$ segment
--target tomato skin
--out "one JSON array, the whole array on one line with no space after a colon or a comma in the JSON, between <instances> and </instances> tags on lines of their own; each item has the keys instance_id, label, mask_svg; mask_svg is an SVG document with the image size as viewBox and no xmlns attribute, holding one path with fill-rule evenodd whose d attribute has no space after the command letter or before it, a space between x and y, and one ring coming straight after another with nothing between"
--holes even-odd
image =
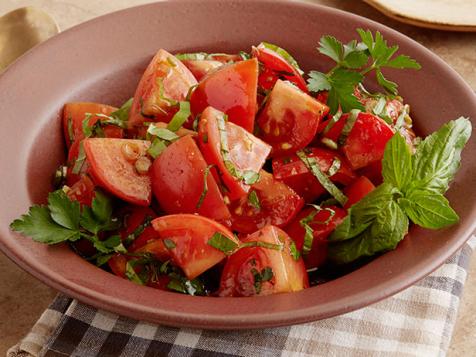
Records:
<instances>
[{"instance_id":1,"label":"tomato skin","mask_svg":"<svg viewBox=\"0 0 476 357\"><path fill-rule=\"evenodd\" d=\"M134 167L134 163L130 161L124 156L123 149L125 145L132 145L138 149L139 157L144 157L151 142L141 140L123 139L93 138L88 138L83 141L85 154L90 167L89 171L95 183L116 196L130 203L142 206L149 206L151 201L151 184L149 174L139 174Z\"/></svg>"},{"instance_id":2,"label":"tomato skin","mask_svg":"<svg viewBox=\"0 0 476 357\"><path fill-rule=\"evenodd\" d=\"M386 144L394 134L393 130L385 121L378 117L369 113L360 112L345 142L341 149L346 156L351 166L355 170L361 168L378 161L382 159ZM344 126L349 116L348 114L344 114L339 120L328 132L325 136L337 142Z\"/></svg>"},{"instance_id":3,"label":"tomato skin","mask_svg":"<svg viewBox=\"0 0 476 357\"><path fill-rule=\"evenodd\" d=\"M222 62L214 60L180 60L190 71L193 74L197 81L199 81L206 75L210 72L222 66L223 64Z\"/></svg>"},{"instance_id":4,"label":"tomato skin","mask_svg":"<svg viewBox=\"0 0 476 357\"><path fill-rule=\"evenodd\" d=\"M319 183L315 177L307 168L297 155L290 155L292 156L273 159L272 164L273 170L273 174L275 178L284 182L298 194L308 203L314 202L318 197L326 192L323 186ZM338 171L330 177L331 181L346 185L355 180L357 176L353 171L345 158L333 150L322 148L312 148L308 147L306 150L306 156L315 158L322 172L327 173L335 159L339 160L341 165Z\"/></svg>"},{"instance_id":5,"label":"tomato skin","mask_svg":"<svg viewBox=\"0 0 476 357\"><path fill-rule=\"evenodd\" d=\"M195 141L189 136L184 136L173 143L169 146L155 159L150 172L151 174L152 189L155 197L164 211L169 214L186 213L196 213L223 222L230 219L230 214L222 195L214 178L211 172L207 177L207 184L208 190L200 207L196 209L204 188L204 176L207 165Z\"/></svg>"},{"instance_id":6,"label":"tomato skin","mask_svg":"<svg viewBox=\"0 0 476 357\"><path fill-rule=\"evenodd\" d=\"M265 90L271 90L278 79L289 81L296 85L299 89L305 93L309 93L305 81L297 69L287 62L284 58L274 51L261 44L258 46L252 48L252 56L258 59L258 60L263 66L258 78L258 85Z\"/></svg>"},{"instance_id":7,"label":"tomato skin","mask_svg":"<svg viewBox=\"0 0 476 357\"><path fill-rule=\"evenodd\" d=\"M258 63L255 58L226 65L204 77L192 94L190 99L192 113L195 116L201 113L209 106L221 111L227 115L229 121L242 127L249 132L253 132L254 124L254 120L257 108L256 100L257 96Z\"/></svg>"},{"instance_id":8,"label":"tomato skin","mask_svg":"<svg viewBox=\"0 0 476 357\"><path fill-rule=\"evenodd\" d=\"M106 120L94 114L103 114L108 116L118 109L108 105L98 103L86 102L73 102L71 103L66 103L63 109L63 129L67 147L68 149L74 141L82 141L85 137L83 130L83 123L88 113L93 114L87 123L90 128L99 120ZM104 126L104 133L105 137L116 138L123 138L123 129L113 125Z\"/></svg>"},{"instance_id":9,"label":"tomato skin","mask_svg":"<svg viewBox=\"0 0 476 357\"><path fill-rule=\"evenodd\" d=\"M345 210L351 207L351 206L359 201L375 189L374 185L366 176L361 176L355 181L344 189L344 193L348 199L344 206Z\"/></svg>"},{"instance_id":10,"label":"tomato skin","mask_svg":"<svg viewBox=\"0 0 476 357\"><path fill-rule=\"evenodd\" d=\"M219 296L245 296L268 295L278 293L293 292L301 290L309 287L308 277L302 259L295 260L291 255L290 245L292 241L288 235L279 228L269 225L254 233L245 238L242 242L248 242L257 241L280 245L284 245L282 250L258 247L249 247L240 249L228 258L222 273L219 292ZM259 289L256 288L253 270L260 272L265 268L271 268L273 275L269 281L262 282Z\"/></svg>"},{"instance_id":11,"label":"tomato skin","mask_svg":"<svg viewBox=\"0 0 476 357\"><path fill-rule=\"evenodd\" d=\"M83 175L77 182L73 184L67 192L67 196L73 201L78 201L82 205L91 206L92 201L95 196L95 186L91 179L87 175Z\"/></svg>"},{"instance_id":12,"label":"tomato skin","mask_svg":"<svg viewBox=\"0 0 476 357\"><path fill-rule=\"evenodd\" d=\"M303 199L284 183L275 179L271 174L261 169L259 181L251 186L251 190L255 192L260 202L260 208L255 208L250 203L247 195L239 200L231 202L229 208L232 215L232 229L242 233L251 233L268 225L283 227L297 214L302 207L304 203Z\"/></svg>"},{"instance_id":13,"label":"tomato skin","mask_svg":"<svg viewBox=\"0 0 476 357\"><path fill-rule=\"evenodd\" d=\"M293 153L307 146L313 139L317 131L320 121L329 111L328 107L293 86L282 81L278 80L273 88L263 109L257 119L257 123L260 130L258 135L273 147L271 156L276 157Z\"/></svg>"},{"instance_id":14,"label":"tomato skin","mask_svg":"<svg viewBox=\"0 0 476 357\"><path fill-rule=\"evenodd\" d=\"M174 56L162 49L160 49L149 64L142 77L137 87L132 105L128 122L129 129L142 126L143 122L158 121L168 122L177 111L177 107L169 102L172 101L184 101L191 87L197 84L196 79L183 63ZM161 87L160 83L162 83L163 88L163 97L169 99L170 101L161 98Z\"/></svg>"},{"instance_id":15,"label":"tomato skin","mask_svg":"<svg viewBox=\"0 0 476 357\"><path fill-rule=\"evenodd\" d=\"M222 261L225 257L224 253L208 244L208 240L217 232L221 233L234 242L239 243L231 231L217 222L202 216L191 214L178 214L159 217L153 220L152 224L162 240L168 239L174 243L175 247L169 250L172 261L183 270L188 279L193 279L215 265Z\"/></svg>"},{"instance_id":16,"label":"tomato skin","mask_svg":"<svg viewBox=\"0 0 476 357\"><path fill-rule=\"evenodd\" d=\"M225 115L223 113L211 107L207 107L203 112L199 124L198 144L208 164L216 165L224 184L227 189L227 195L230 200L235 200L245 196L249 190L250 186L244 183L242 179L233 176L229 171L225 164L222 152L219 125L217 121ZM249 171L258 173L264 164L267 157L271 150L270 146L247 131L239 126L226 121L225 126L230 160L235 167L242 172Z\"/></svg>"},{"instance_id":17,"label":"tomato skin","mask_svg":"<svg viewBox=\"0 0 476 357\"><path fill-rule=\"evenodd\" d=\"M382 162L381 160L370 164L363 168L358 170L359 175L367 177L372 183L376 186L380 185L383 181L382 170Z\"/></svg>"},{"instance_id":18,"label":"tomato skin","mask_svg":"<svg viewBox=\"0 0 476 357\"><path fill-rule=\"evenodd\" d=\"M327 210L323 210L317 213L309 224L313 231L313 240L311 250L307 255L302 254L307 269L315 268L320 266L327 260L327 238L337 226L340 224L347 214L345 210L336 206L329 206L335 213L334 215L326 225L322 223L327 221L331 215L331 212ZM300 221L315 212L315 208L310 207L302 210L290 224L284 229L287 233L294 241L299 251L301 252L304 244L305 230L301 225Z\"/></svg>"}]
</instances>

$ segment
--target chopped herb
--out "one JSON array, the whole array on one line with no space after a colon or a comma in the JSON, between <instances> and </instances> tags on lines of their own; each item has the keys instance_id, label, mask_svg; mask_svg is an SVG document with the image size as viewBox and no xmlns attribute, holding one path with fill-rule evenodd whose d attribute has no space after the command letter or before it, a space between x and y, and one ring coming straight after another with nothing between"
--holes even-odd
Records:
<instances>
[{"instance_id":1,"label":"chopped herb","mask_svg":"<svg viewBox=\"0 0 476 357\"><path fill-rule=\"evenodd\" d=\"M405 119L409 116L410 108L408 104L406 105L404 105L404 107L402 111L396 121L394 126L395 130L398 130L403 127L405 123Z\"/></svg>"},{"instance_id":2,"label":"chopped herb","mask_svg":"<svg viewBox=\"0 0 476 357\"><path fill-rule=\"evenodd\" d=\"M127 127L127 122L129 118L130 109L131 109L133 101L133 98L130 98L117 110L111 113L110 117L114 118L120 122L122 123L123 128Z\"/></svg>"},{"instance_id":3,"label":"chopped herb","mask_svg":"<svg viewBox=\"0 0 476 357\"><path fill-rule=\"evenodd\" d=\"M187 101L182 101L180 102L179 103L179 112L175 113L171 120L167 125L167 129L173 132L175 132L182 127L182 125L186 122L189 117L191 113L190 108L190 103Z\"/></svg>"},{"instance_id":4,"label":"chopped herb","mask_svg":"<svg viewBox=\"0 0 476 357\"><path fill-rule=\"evenodd\" d=\"M170 130L166 128L161 128L154 125L149 125L147 132L150 135L166 141L173 141L178 139L179 137L177 134Z\"/></svg>"},{"instance_id":5,"label":"chopped herb","mask_svg":"<svg viewBox=\"0 0 476 357\"><path fill-rule=\"evenodd\" d=\"M130 260L132 261L128 261L126 264L125 274L128 279L133 282L140 285L144 285L144 282L139 276L136 272L134 268L135 264L134 265L134 260Z\"/></svg>"},{"instance_id":6,"label":"chopped herb","mask_svg":"<svg viewBox=\"0 0 476 357\"><path fill-rule=\"evenodd\" d=\"M188 53L176 54L175 57L180 60L203 60L207 59L209 55L207 53L203 52L200 52L196 53Z\"/></svg>"},{"instance_id":7,"label":"chopped herb","mask_svg":"<svg viewBox=\"0 0 476 357\"><path fill-rule=\"evenodd\" d=\"M96 266L100 267L101 266L105 264L111 259L114 254L110 253L111 254L99 255L96 259Z\"/></svg>"},{"instance_id":8,"label":"chopped herb","mask_svg":"<svg viewBox=\"0 0 476 357\"><path fill-rule=\"evenodd\" d=\"M270 49L275 52L283 58L293 67L301 74L305 73L300 69L300 68L297 62L287 51L280 47L271 43L263 42L259 45L269 49ZM292 72L291 75L293 75Z\"/></svg>"},{"instance_id":9,"label":"chopped herb","mask_svg":"<svg viewBox=\"0 0 476 357\"><path fill-rule=\"evenodd\" d=\"M167 148L167 146L164 141L158 138L155 138L152 142L149 148L148 148L147 152L151 157L155 159L156 158Z\"/></svg>"},{"instance_id":10,"label":"chopped herb","mask_svg":"<svg viewBox=\"0 0 476 357\"><path fill-rule=\"evenodd\" d=\"M337 150L338 148L338 144L333 140L326 137L323 137L321 140L322 144L330 148L330 149Z\"/></svg>"},{"instance_id":11,"label":"chopped herb","mask_svg":"<svg viewBox=\"0 0 476 357\"><path fill-rule=\"evenodd\" d=\"M342 110L339 109L332 117L328 122L326 126L323 131L323 133L324 135L328 133L335 124L341 117L343 113Z\"/></svg>"},{"instance_id":12,"label":"chopped herb","mask_svg":"<svg viewBox=\"0 0 476 357\"><path fill-rule=\"evenodd\" d=\"M67 121L67 126L68 136L70 143L73 143L74 139L74 135L73 128L72 118L71 115L69 115Z\"/></svg>"},{"instance_id":13,"label":"chopped herb","mask_svg":"<svg viewBox=\"0 0 476 357\"><path fill-rule=\"evenodd\" d=\"M53 184L55 188L62 188L66 180L67 174L67 166L63 165L61 165L56 169L55 174Z\"/></svg>"},{"instance_id":14,"label":"chopped herb","mask_svg":"<svg viewBox=\"0 0 476 357\"><path fill-rule=\"evenodd\" d=\"M311 251L313 243L314 237L314 230L310 225L311 223L316 224L321 224L325 225L329 223L335 214L335 211L329 208L321 208L320 206L311 204L311 206L316 209L307 216L300 220L300 225L304 228L305 232L304 241L302 251L303 255L307 255ZM323 210L326 210L330 212L329 217L323 222L313 222L316 215Z\"/></svg>"},{"instance_id":15,"label":"chopped herb","mask_svg":"<svg viewBox=\"0 0 476 357\"><path fill-rule=\"evenodd\" d=\"M251 55L249 53L242 51L240 51L239 54L242 59L242 60L246 60L251 59Z\"/></svg>"},{"instance_id":16,"label":"chopped herb","mask_svg":"<svg viewBox=\"0 0 476 357\"><path fill-rule=\"evenodd\" d=\"M317 163L315 158L311 157L307 157L303 151L298 151L297 155L309 170L316 178L323 187L343 206L347 200L347 198L331 180L321 171L319 166Z\"/></svg>"},{"instance_id":17,"label":"chopped herb","mask_svg":"<svg viewBox=\"0 0 476 357\"><path fill-rule=\"evenodd\" d=\"M283 245L281 244L277 244L260 241L249 241L240 244L239 248L259 247L264 248L281 251L283 250Z\"/></svg>"},{"instance_id":18,"label":"chopped herb","mask_svg":"<svg viewBox=\"0 0 476 357\"><path fill-rule=\"evenodd\" d=\"M149 215L147 215L144 219L144 221L137 227L136 227L134 231L125 238L124 242L123 242L125 246L129 246L133 241L141 235L148 226L150 226L153 217Z\"/></svg>"},{"instance_id":19,"label":"chopped herb","mask_svg":"<svg viewBox=\"0 0 476 357\"><path fill-rule=\"evenodd\" d=\"M252 170L247 170L242 173L242 177L245 184L250 185L251 185L259 181L260 176L258 172L250 171Z\"/></svg>"},{"instance_id":20,"label":"chopped herb","mask_svg":"<svg viewBox=\"0 0 476 357\"><path fill-rule=\"evenodd\" d=\"M341 161L336 157L332 163L327 173L329 177L330 177L337 173L339 170L341 166Z\"/></svg>"},{"instance_id":21,"label":"chopped herb","mask_svg":"<svg viewBox=\"0 0 476 357\"><path fill-rule=\"evenodd\" d=\"M259 198L255 190L251 190L248 195L248 203L253 207L257 209L260 209L261 207Z\"/></svg>"},{"instance_id":22,"label":"chopped herb","mask_svg":"<svg viewBox=\"0 0 476 357\"><path fill-rule=\"evenodd\" d=\"M171 249L172 249L176 248L176 244L173 240L169 239L165 238L167 239L163 239L163 242L166 248L170 250Z\"/></svg>"},{"instance_id":23,"label":"chopped herb","mask_svg":"<svg viewBox=\"0 0 476 357\"><path fill-rule=\"evenodd\" d=\"M204 180L203 189L196 207L197 211L201 207L208 192L208 185L207 181L210 170L214 165L209 165L205 168L204 173Z\"/></svg>"},{"instance_id":24,"label":"chopped herb","mask_svg":"<svg viewBox=\"0 0 476 357\"><path fill-rule=\"evenodd\" d=\"M208 241L207 243L213 247L223 252L224 254L229 255L231 254L238 248L239 244L233 240L219 232L217 232L213 234L213 235Z\"/></svg>"},{"instance_id":25,"label":"chopped herb","mask_svg":"<svg viewBox=\"0 0 476 357\"><path fill-rule=\"evenodd\" d=\"M80 173L81 170L86 159L86 155L84 149L82 141L79 145L79 152L74 164L72 171L72 173L76 175Z\"/></svg>"},{"instance_id":26,"label":"chopped herb","mask_svg":"<svg viewBox=\"0 0 476 357\"><path fill-rule=\"evenodd\" d=\"M297 247L294 241L291 241L289 245L289 249L291 257L296 261L300 260L301 254L297 248Z\"/></svg>"},{"instance_id":27,"label":"chopped herb","mask_svg":"<svg viewBox=\"0 0 476 357\"><path fill-rule=\"evenodd\" d=\"M271 281L274 275L271 267L264 267L260 273L257 269L253 268L251 270L252 275L253 273L254 282L254 286L256 293L256 294L260 294L262 289L262 283L267 281Z\"/></svg>"},{"instance_id":28,"label":"chopped herb","mask_svg":"<svg viewBox=\"0 0 476 357\"><path fill-rule=\"evenodd\" d=\"M360 111L361 110L355 109L350 111L349 117L348 117L340 135L338 139L338 143L341 147L342 146L344 145L346 141L348 136L352 130L358 118Z\"/></svg>"}]
</instances>

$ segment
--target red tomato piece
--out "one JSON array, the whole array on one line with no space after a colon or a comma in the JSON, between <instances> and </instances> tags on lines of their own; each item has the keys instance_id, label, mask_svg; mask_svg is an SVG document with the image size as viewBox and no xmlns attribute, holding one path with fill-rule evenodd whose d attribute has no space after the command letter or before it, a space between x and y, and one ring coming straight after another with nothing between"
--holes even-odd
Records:
<instances>
[{"instance_id":1,"label":"red tomato piece","mask_svg":"<svg viewBox=\"0 0 476 357\"><path fill-rule=\"evenodd\" d=\"M311 250L308 254L303 255L305 264L308 269L319 267L324 263L327 257L327 238L332 232L336 226L340 224L347 214L345 210L336 206L329 206L328 208L335 212L332 217L332 212L328 210L322 210L317 213L309 224L309 225L313 230L313 238ZM300 221L317 211L312 207L303 209L289 225L284 229L294 241L298 250L302 252L302 249L304 244L305 230Z\"/></svg>"},{"instance_id":2,"label":"red tomato piece","mask_svg":"<svg viewBox=\"0 0 476 357\"><path fill-rule=\"evenodd\" d=\"M130 112L130 116L128 121L129 129L142 126L143 122L157 121L168 122L177 111L176 102L185 100L191 87L197 84L196 79L183 63L174 56L162 49L160 49L150 63L144 73L135 92L134 98Z\"/></svg>"},{"instance_id":3,"label":"red tomato piece","mask_svg":"<svg viewBox=\"0 0 476 357\"><path fill-rule=\"evenodd\" d=\"M198 143L207 163L216 165L224 184L227 189L227 195L230 200L234 200L246 195L250 187L240 175L247 173L258 173L264 164L267 157L271 150L270 146L241 127L232 123L224 121L224 113L221 112L211 107L207 107L203 112L200 119L199 127ZM223 143L222 135L226 136L227 148L222 147ZM224 124L225 133L221 131L220 126ZM224 151L228 152L228 158L224 156Z\"/></svg>"},{"instance_id":4,"label":"red tomato piece","mask_svg":"<svg viewBox=\"0 0 476 357\"><path fill-rule=\"evenodd\" d=\"M289 81L296 85L301 90L305 93L309 93L305 81L297 69L289 63L279 54L271 49L267 48L262 44L252 48L252 56L258 59L259 62L263 65L260 69L260 73L258 79L258 85L265 90L271 90L278 79Z\"/></svg>"},{"instance_id":5,"label":"red tomato piece","mask_svg":"<svg viewBox=\"0 0 476 357\"><path fill-rule=\"evenodd\" d=\"M86 118L87 114L92 114L88 122L88 126L91 127L99 120L104 120L106 119L94 114L100 114L109 115L118 109L117 108L104 104L85 102L66 103L63 110L63 129L67 147L69 148L73 141L80 141L85 138L83 130L83 122ZM105 138L106 137L113 138L123 138L123 129L113 125L108 125L103 128Z\"/></svg>"},{"instance_id":6,"label":"red tomato piece","mask_svg":"<svg viewBox=\"0 0 476 357\"><path fill-rule=\"evenodd\" d=\"M243 239L243 243L256 241L283 246L282 250L260 247L246 247L240 249L228 258L222 273L219 296L245 296L266 295L298 291L309 287L308 277L303 262L301 258L295 259L291 254L292 239L283 231L275 226L267 226Z\"/></svg>"},{"instance_id":7,"label":"red tomato piece","mask_svg":"<svg viewBox=\"0 0 476 357\"><path fill-rule=\"evenodd\" d=\"M214 60L182 60L182 62L190 71L193 74L197 81L200 81L205 75L214 70L222 66L223 64L222 62Z\"/></svg>"},{"instance_id":8,"label":"red tomato piece","mask_svg":"<svg viewBox=\"0 0 476 357\"><path fill-rule=\"evenodd\" d=\"M359 201L375 189L374 185L366 176L362 176L355 181L344 189L344 193L348 199L344 206L347 209L351 207L351 206Z\"/></svg>"},{"instance_id":9,"label":"red tomato piece","mask_svg":"<svg viewBox=\"0 0 476 357\"><path fill-rule=\"evenodd\" d=\"M125 272L126 272L126 265L128 260L126 256L122 254L118 253L116 253L108 260L108 264L112 272L116 275L125 279L127 279Z\"/></svg>"},{"instance_id":10,"label":"red tomato piece","mask_svg":"<svg viewBox=\"0 0 476 357\"><path fill-rule=\"evenodd\" d=\"M155 160L151 169L151 175L152 189L155 196L163 210L168 214L185 213L198 213L204 216L220 221L226 221L230 219L230 214L222 195L212 174L207 175L207 191L200 205L198 205L204 191L204 181L207 164L204 159L194 140L189 136L184 136L173 143L164 150Z\"/></svg>"},{"instance_id":11,"label":"red tomato piece","mask_svg":"<svg viewBox=\"0 0 476 357\"><path fill-rule=\"evenodd\" d=\"M307 146L313 139L317 131L320 121L329 111L328 107L291 85L279 79L270 94L266 103L257 120L257 123L260 129L259 134L261 138L272 146L272 156L275 157L288 154L293 153Z\"/></svg>"},{"instance_id":12,"label":"red tomato piece","mask_svg":"<svg viewBox=\"0 0 476 357\"><path fill-rule=\"evenodd\" d=\"M251 190L249 194L239 200L231 202L229 208L232 215L232 229L242 233L251 233L270 224L280 227L285 226L299 211L302 207L304 203L303 199L285 184L275 179L272 175L261 169L259 181L251 186ZM257 196L259 208L253 205L254 200L253 195Z\"/></svg>"},{"instance_id":13,"label":"red tomato piece","mask_svg":"<svg viewBox=\"0 0 476 357\"><path fill-rule=\"evenodd\" d=\"M138 160L143 160L147 161L146 152L151 142L141 140L96 138L88 138L83 141L84 150L90 167L89 171L97 185L103 188L118 197L130 203L142 206L149 206L151 201L151 185L150 178L147 172L140 174L136 168Z\"/></svg>"},{"instance_id":14,"label":"red tomato piece","mask_svg":"<svg viewBox=\"0 0 476 357\"><path fill-rule=\"evenodd\" d=\"M84 160L82 164L78 163L78 167L76 171L74 168L79 155L80 150L80 146L82 141L75 140L72 144L68 152L67 165L67 169L66 184L71 187L80 180L83 175L87 174L89 167L87 160Z\"/></svg>"},{"instance_id":15,"label":"red tomato piece","mask_svg":"<svg viewBox=\"0 0 476 357\"><path fill-rule=\"evenodd\" d=\"M367 177L372 183L376 186L380 185L383 181L382 170L382 162L381 160L370 164L363 168L358 170L359 175Z\"/></svg>"},{"instance_id":16,"label":"red tomato piece","mask_svg":"<svg viewBox=\"0 0 476 357\"><path fill-rule=\"evenodd\" d=\"M275 178L284 182L298 194L308 203L315 201L318 197L326 192L324 188L296 154L291 156L273 159L272 164L273 170L273 174ZM346 185L350 183L357 177L346 160L334 150L319 148L306 148L307 156L315 158L322 172L327 173L335 160L340 160L340 167L335 174L330 177L331 181Z\"/></svg>"},{"instance_id":17,"label":"red tomato piece","mask_svg":"<svg viewBox=\"0 0 476 357\"><path fill-rule=\"evenodd\" d=\"M152 221L152 225L166 245L169 244L169 252L173 263L181 268L189 280L193 279L220 262L225 258L225 254L221 251L208 244L209 239L216 233L220 233L236 243L240 243L227 228L217 222L202 216L190 214L180 214L159 217ZM167 238L168 242L164 242Z\"/></svg>"},{"instance_id":18,"label":"red tomato piece","mask_svg":"<svg viewBox=\"0 0 476 357\"><path fill-rule=\"evenodd\" d=\"M254 124L254 120L257 108L256 99L257 95L258 62L255 58L250 60L242 61L224 66L205 77L191 95L191 109L194 116L201 114L209 105L227 114L229 121L238 125L250 132L253 132Z\"/></svg>"},{"instance_id":19,"label":"red tomato piece","mask_svg":"<svg viewBox=\"0 0 476 357\"><path fill-rule=\"evenodd\" d=\"M377 116L367 113L360 112L353 126L342 147L342 150L346 156L351 166L355 170L361 168L378 161L382 159L386 144L394 134L393 130L387 123ZM348 114L344 114L339 120L328 132L325 137L337 142L341 134L343 128L349 116Z\"/></svg>"},{"instance_id":20,"label":"red tomato piece","mask_svg":"<svg viewBox=\"0 0 476 357\"><path fill-rule=\"evenodd\" d=\"M67 196L73 201L78 201L82 205L91 206L92 201L95 195L95 186L91 179L86 175L82 175L78 181L70 187L70 188L67 192Z\"/></svg>"}]
</instances>

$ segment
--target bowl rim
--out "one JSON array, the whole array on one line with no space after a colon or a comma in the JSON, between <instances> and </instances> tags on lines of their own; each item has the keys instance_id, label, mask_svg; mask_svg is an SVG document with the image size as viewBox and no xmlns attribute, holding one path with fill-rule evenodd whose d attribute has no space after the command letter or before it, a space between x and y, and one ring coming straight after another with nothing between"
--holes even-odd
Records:
<instances>
[{"instance_id":1,"label":"bowl rim","mask_svg":"<svg viewBox=\"0 0 476 357\"><path fill-rule=\"evenodd\" d=\"M416 263L409 271L406 277L395 278L367 290L348 299L340 306L330 303L308 307L297 310L260 313L260 312L233 315L207 315L176 310L172 311L145 306L139 301L127 301L93 289L76 282L67 280L62 274L53 271L40 261L30 261L28 255L14 248L14 240L5 239L4 232L0 231L0 248L6 255L22 268L46 284L70 296L95 307L115 312L129 317L176 326L228 329L239 329L281 326L312 321L342 314L374 303L399 292L418 281L438 268L464 244L476 227L476 220L468 221L462 223L459 235L443 254L430 261ZM445 71L447 75L451 77L464 93L473 98L473 103L476 108L476 98L473 91L461 76L436 55L420 44L397 31L375 21L337 9L321 5L304 2L291 2L283 0L264 0L250 1L226 0L225 3L263 3L275 6L292 6L311 11L318 10L343 19L354 19L363 20L373 29L392 34L397 41L407 43L417 48L418 52L435 62L439 70ZM0 77L0 85L8 77L12 76L40 51L53 47L65 37L69 36L102 22L106 18L120 18L132 11L153 9L171 1L165 1L137 6L113 12L82 23L63 32L28 52L8 68ZM240 300L246 299L246 304L259 304L270 297L253 297L251 298L220 298L225 303L241 304ZM209 297L181 296L176 298L185 301L191 299L198 304ZM345 277L326 284L333 285L337 288L342 288L346 281ZM285 303L286 293L272 296L278 303ZM476 218L476 202L471 206L471 216ZM218 0L204 0L201 2L216 3L224 3ZM296 294L309 295L310 288ZM157 292L161 294L172 294L176 297L177 293ZM179 2L185 4L195 2L188 0ZM120 279L104 271L111 278ZM150 288L136 287L140 291ZM381 261L381 256L373 262ZM10 232L10 236L17 235Z\"/></svg>"}]
</instances>

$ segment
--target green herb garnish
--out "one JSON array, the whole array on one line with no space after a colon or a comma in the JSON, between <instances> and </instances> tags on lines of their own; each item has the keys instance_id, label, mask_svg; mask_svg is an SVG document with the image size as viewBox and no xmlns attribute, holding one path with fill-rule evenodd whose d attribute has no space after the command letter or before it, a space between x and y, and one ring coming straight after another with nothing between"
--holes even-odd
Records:
<instances>
[{"instance_id":1,"label":"green herb garnish","mask_svg":"<svg viewBox=\"0 0 476 357\"><path fill-rule=\"evenodd\" d=\"M268 281L270 281L273 277L274 276L273 271L271 267L264 267L260 273L257 269L253 268L251 270L252 275L253 273L254 283L254 289L255 287L256 294L261 294L260 293L262 289L262 283Z\"/></svg>"},{"instance_id":2,"label":"green herb garnish","mask_svg":"<svg viewBox=\"0 0 476 357\"><path fill-rule=\"evenodd\" d=\"M197 210L201 207L208 192L208 182L207 184L208 176L209 175L211 168L215 165L209 165L205 168L204 173L204 178L203 189L196 207Z\"/></svg>"},{"instance_id":3,"label":"green herb garnish","mask_svg":"<svg viewBox=\"0 0 476 357\"><path fill-rule=\"evenodd\" d=\"M248 203L253 207L257 209L261 209L261 206L259 198L255 190L251 190L248 195Z\"/></svg>"},{"instance_id":4,"label":"green herb garnish","mask_svg":"<svg viewBox=\"0 0 476 357\"><path fill-rule=\"evenodd\" d=\"M179 112L175 113L171 120L167 125L167 129L173 132L175 132L181 128L183 124L187 121L190 115L191 115L190 104L188 101L183 101L179 102Z\"/></svg>"}]
</instances>

